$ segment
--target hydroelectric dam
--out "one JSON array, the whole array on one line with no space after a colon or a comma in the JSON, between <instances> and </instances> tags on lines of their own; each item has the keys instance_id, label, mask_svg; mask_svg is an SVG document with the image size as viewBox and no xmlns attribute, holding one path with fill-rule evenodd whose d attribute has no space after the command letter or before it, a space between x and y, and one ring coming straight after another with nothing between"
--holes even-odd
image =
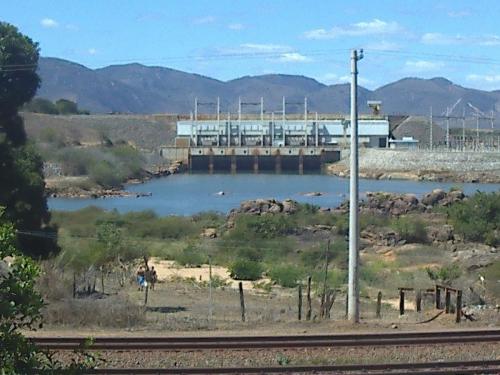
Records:
<instances>
[{"instance_id":1,"label":"hydroelectric dam","mask_svg":"<svg viewBox=\"0 0 500 375\"><path fill-rule=\"evenodd\" d=\"M179 160L186 164L190 171L221 172L250 172L273 171L277 173L288 172L303 174L309 172L320 172L325 164L340 160L341 150L349 147L351 129L349 120L343 116L326 116L307 112L307 99L304 100L304 115L286 115L286 101L284 97L282 111L265 112L262 99L260 103L245 103L239 100L237 117L228 113L226 117L222 118L217 100L217 110L215 115L198 115L199 104L215 104L195 102L195 110L188 120L177 120L175 146L160 148L160 155L170 160ZM387 148L389 139L389 118L377 114L369 117L360 119L358 136L361 147ZM260 105L260 114L242 114L242 105Z\"/></svg>"}]
</instances>

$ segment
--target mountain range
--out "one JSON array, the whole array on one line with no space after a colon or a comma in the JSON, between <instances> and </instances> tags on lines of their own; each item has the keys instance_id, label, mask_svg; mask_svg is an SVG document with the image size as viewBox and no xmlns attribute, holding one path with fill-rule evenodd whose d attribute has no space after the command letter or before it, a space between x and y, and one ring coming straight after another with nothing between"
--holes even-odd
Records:
<instances>
[{"instance_id":1,"label":"mountain range","mask_svg":"<svg viewBox=\"0 0 500 375\"><path fill-rule=\"evenodd\" d=\"M303 99L307 96L309 111L324 113L347 113L349 109L349 84L326 85L308 77L297 75L271 74L243 77L225 82L208 77L163 67L153 67L136 64L114 65L96 69L90 69L82 65L58 58L41 57L38 70L42 80L37 96L53 100L64 98L77 102L80 108L96 113L107 113L111 112L140 114L161 113L188 113L193 111L195 96L202 103L213 102L220 96L221 112L237 111L238 96L245 102L259 102L263 96L267 112L281 110L283 96L287 97L287 113L303 113ZM367 113L369 109L366 104L366 100L381 100L383 113L390 114L428 115L431 107L435 115L445 114L447 107L455 106L452 114L461 116L464 109L467 115L474 113L471 105L488 114L500 111L500 91L486 91L462 87L442 77L427 79L409 77L372 90L360 87L358 93L360 111ZM215 107L201 103L199 113L215 113ZM259 111L259 106L245 105L244 112Z\"/></svg>"}]
</instances>

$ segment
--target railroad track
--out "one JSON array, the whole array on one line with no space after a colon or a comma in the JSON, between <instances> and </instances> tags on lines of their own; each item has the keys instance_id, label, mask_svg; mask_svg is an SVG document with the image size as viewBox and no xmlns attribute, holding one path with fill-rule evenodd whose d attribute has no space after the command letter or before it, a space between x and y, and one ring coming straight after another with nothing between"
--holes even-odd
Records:
<instances>
[{"instance_id":1,"label":"railroad track","mask_svg":"<svg viewBox=\"0 0 500 375\"><path fill-rule=\"evenodd\" d=\"M464 374L496 374L500 373L500 360L493 360L489 361L449 362L413 363L349 365L328 365L306 366L297 366L238 368L183 368L161 369L146 368L126 369L96 369L87 374L132 375L193 374L285 374L305 374L309 373L316 374L328 374L369 375L376 375L385 374L394 375L398 374L413 375L442 375L447 374L451 375Z\"/></svg>"},{"instance_id":2,"label":"railroad track","mask_svg":"<svg viewBox=\"0 0 500 375\"><path fill-rule=\"evenodd\" d=\"M281 336L256 336L178 337L98 337L91 340L75 337L37 337L30 340L43 349L60 350L74 350L84 348L91 350L167 350L172 351L221 349L219 350L238 349L293 348L332 347L367 346L398 346L440 344L455 344L489 342L500 342L500 330L473 330L469 331L401 332L357 334Z\"/></svg>"}]
</instances>

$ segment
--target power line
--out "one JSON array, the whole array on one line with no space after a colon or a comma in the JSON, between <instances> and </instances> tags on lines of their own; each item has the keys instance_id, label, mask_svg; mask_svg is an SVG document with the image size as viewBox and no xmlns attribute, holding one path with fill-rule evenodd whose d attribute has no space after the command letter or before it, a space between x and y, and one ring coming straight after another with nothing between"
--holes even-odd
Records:
<instances>
[{"instance_id":1,"label":"power line","mask_svg":"<svg viewBox=\"0 0 500 375\"><path fill-rule=\"evenodd\" d=\"M306 57L319 57L323 56L328 57L317 61L328 61L343 64L343 61L329 58L332 53L349 51L349 49L325 49L323 50L292 50L288 51L256 52L222 53L176 56L160 58L141 58L121 59L102 61L99 63L108 65L117 64L125 64L140 61L144 63L163 63L189 61L195 60L200 61L220 61L283 58L288 54L295 53L300 54ZM401 50L365 49L371 52L371 55L391 56L395 55L419 58L423 57L436 60L442 60L452 62L486 65L491 65L495 66L500 65L500 59L480 56L455 55L435 53L419 52L408 50ZM7 72L30 71L37 67L37 64L6 64L0 66L0 72Z\"/></svg>"}]
</instances>

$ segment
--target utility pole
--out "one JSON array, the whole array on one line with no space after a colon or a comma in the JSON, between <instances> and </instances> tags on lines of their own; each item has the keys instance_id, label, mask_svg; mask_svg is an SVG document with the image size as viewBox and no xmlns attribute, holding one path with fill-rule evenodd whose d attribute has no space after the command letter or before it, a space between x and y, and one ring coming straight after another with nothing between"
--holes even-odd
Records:
<instances>
[{"instance_id":1,"label":"utility pole","mask_svg":"<svg viewBox=\"0 0 500 375\"><path fill-rule=\"evenodd\" d=\"M349 265L348 288L348 319L354 323L359 323L359 279L358 274L359 258L358 247L359 237L358 204L359 194L358 190L359 186L358 175L358 149L357 88L357 62L363 58L363 50L360 50L359 55L357 50L351 50L351 119L350 178L350 197L349 204L350 208L349 223Z\"/></svg>"},{"instance_id":2,"label":"utility pole","mask_svg":"<svg viewBox=\"0 0 500 375\"><path fill-rule=\"evenodd\" d=\"M450 112L449 108L447 108L446 117L446 146L447 150L449 150L450 142L449 144L450 128L449 130L450 125L450 121L449 117L450 113L448 112Z\"/></svg>"},{"instance_id":3,"label":"utility pole","mask_svg":"<svg viewBox=\"0 0 500 375\"><path fill-rule=\"evenodd\" d=\"M479 143L480 145L479 138L479 113L477 113L476 116L476 152L479 148Z\"/></svg>"},{"instance_id":4,"label":"utility pole","mask_svg":"<svg viewBox=\"0 0 500 375\"><path fill-rule=\"evenodd\" d=\"M465 151L465 107L463 108L462 125L462 151Z\"/></svg>"},{"instance_id":5,"label":"utility pole","mask_svg":"<svg viewBox=\"0 0 500 375\"><path fill-rule=\"evenodd\" d=\"M217 105L216 103L217 109L217 146L220 146L221 131L220 130L220 97L217 97Z\"/></svg>"},{"instance_id":6,"label":"utility pole","mask_svg":"<svg viewBox=\"0 0 500 375\"><path fill-rule=\"evenodd\" d=\"M307 148L308 144L308 137L307 128L308 112L307 97L305 97L304 100L304 123L305 141L305 145Z\"/></svg>"},{"instance_id":7,"label":"utility pole","mask_svg":"<svg viewBox=\"0 0 500 375\"><path fill-rule=\"evenodd\" d=\"M432 124L433 120L432 105L430 108L430 148L431 152L433 148L433 128Z\"/></svg>"}]
</instances>

